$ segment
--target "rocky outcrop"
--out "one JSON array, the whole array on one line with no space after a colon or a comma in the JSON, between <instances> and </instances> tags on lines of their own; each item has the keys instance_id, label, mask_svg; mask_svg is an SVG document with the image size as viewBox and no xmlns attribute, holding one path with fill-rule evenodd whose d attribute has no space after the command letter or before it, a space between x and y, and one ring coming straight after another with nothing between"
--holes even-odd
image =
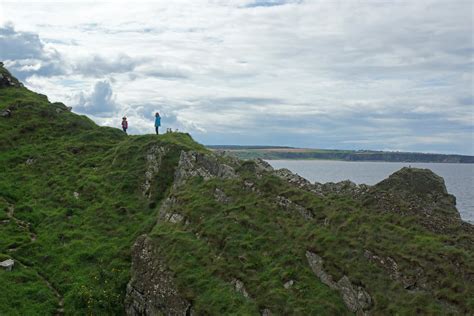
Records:
<instances>
[{"instance_id":1,"label":"rocky outcrop","mask_svg":"<svg viewBox=\"0 0 474 316\"><path fill-rule=\"evenodd\" d=\"M308 220L313 219L314 217L311 211L296 203L283 196L277 196L276 199L277 204L287 211L292 212L297 212L299 215Z\"/></svg>"},{"instance_id":2,"label":"rocky outcrop","mask_svg":"<svg viewBox=\"0 0 474 316\"><path fill-rule=\"evenodd\" d=\"M412 270L414 271L409 275L404 273L400 269L398 264L395 259L389 256L380 256L376 254L369 250L365 250L364 257L370 261L383 269L387 272L391 279L400 283L405 289L410 290L428 290L428 280L424 273L423 269L420 267L414 266Z\"/></svg>"},{"instance_id":3,"label":"rocky outcrop","mask_svg":"<svg viewBox=\"0 0 474 316\"><path fill-rule=\"evenodd\" d=\"M4 67L4 66L3 62L0 62L0 88L13 87L23 87L23 84L21 83L7 71Z\"/></svg>"},{"instance_id":4,"label":"rocky outcrop","mask_svg":"<svg viewBox=\"0 0 474 316\"><path fill-rule=\"evenodd\" d=\"M317 185L312 184L311 182L304 178L296 174L285 168L283 168L274 171L274 175L275 175L280 178L297 187L314 193L318 195L322 195L322 191L321 191L319 186Z\"/></svg>"},{"instance_id":5,"label":"rocky outcrop","mask_svg":"<svg viewBox=\"0 0 474 316\"><path fill-rule=\"evenodd\" d=\"M318 187L318 191L322 192L322 194L327 195L331 194L340 195L344 195L349 196L353 198L359 198L369 191L370 186L364 184L358 185L353 182L349 180L346 180L335 183L331 182L321 184L316 182L314 185Z\"/></svg>"},{"instance_id":6,"label":"rocky outcrop","mask_svg":"<svg viewBox=\"0 0 474 316\"><path fill-rule=\"evenodd\" d=\"M184 299L173 280L173 275L168 269L153 245L152 241L146 236L140 236L134 244L132 251L132 277L127 286L126 299L126 315L192 315L192 309L191 303Z\"/></svg>"},{"instance_id":7,"label":"rocky outcrop","mask_svg":"<svg viewBox=\"0 0 474 316\"><path fill-rule=\"evenodd\" d=\"M13 268L15 261L11 259L6 259L8 260L5 260L1 262L0 263L0 267L6 270L7 271L11 271Z\"/></svg>"},{"instance_id":8,"label":"rocky outcrop","mask_svg":"<svg viewBox=\"0 0 474 316\"><path fill-rule=\"evenodd\" d=\"M456 200L454 196L448 193L443 178L437 175L428 169L408 168L405 167L394 173L384 180L368 189L366 193L360 197L364 205L382 211L386 211L417 216L419 222L427 228L435 232L446 232L453 228L462 225L460 215L456 208Z\"/></svg>"},{"instance_id":9,"label":"rocky outcrop","mask_svg":"<svg viewBox=\"0 0 474 316\"><path fill-rule=\"evenodd\" d=\"M322 258L313 252L307 251L306 256L309 264L313 272L320 280L323 283L332 289L338 291L342 297L343 300L348 309L358 315L367 315L369 310L372 305L372 301L371 297L363 287L352 284L349 278L345 275L337 282L334 281L332 276L325 271L323 267L323 262Z\"/></svg>"},{"instance_id":10,"label":"rocky outcrop","mask_svg":"<svg viewBox=\"0 0 474 316\"><path fill-rule=\"evenodd\" d=\"M143 193L147 198L151 198L151 187L153 179L156 175L160 169L163 157L167 154L167 148L155 145L147 152L146 157L146 162L145 181L143 185Z\"/></svg>"},{"instance_id":11,"label":"rocky outcrop","mask_svg":"<svg viewBox=\"0 0 474 316\"><path fill-rule=\"evenodd\" d=\"M214 178L230 179L238 177L233 167L223 162L217 157L214 155L207 154L190 151L182 151L180 157L179 163L175 174L174 187L178 187L183 184L189 179L193 177L202 177L205 181Z\"/></svg>"}]
</instances>

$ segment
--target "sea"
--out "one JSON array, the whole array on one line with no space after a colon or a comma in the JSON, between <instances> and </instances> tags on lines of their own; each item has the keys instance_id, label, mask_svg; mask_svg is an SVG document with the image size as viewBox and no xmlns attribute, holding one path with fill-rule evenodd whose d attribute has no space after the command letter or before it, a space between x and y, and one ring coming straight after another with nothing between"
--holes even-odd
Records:
<instances>
[{"instance_id":1,"label":"sea","mask_svg":"<svg viewBox=\"0 0 474 316\"><path fill-rule=\"evenodd\" d=\"M286 168L312 182L337 182L345 180L350 180L358 184L364 184L373 185L388 177L392 173L406 166L429 169L438 175L444 178L448 192L456 197L457 204L457 208L463 220L474 224L474 164L444 163L410 163L388 162L356 162L325 160L267 160L275 169Z\"/></svg>"}]
</instances>

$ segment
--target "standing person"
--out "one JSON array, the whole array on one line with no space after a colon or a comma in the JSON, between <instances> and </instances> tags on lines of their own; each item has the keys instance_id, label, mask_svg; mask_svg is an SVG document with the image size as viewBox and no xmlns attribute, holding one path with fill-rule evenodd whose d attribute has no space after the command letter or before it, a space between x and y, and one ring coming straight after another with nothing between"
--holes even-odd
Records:
<instances>
[{"instance_id":1,"label":"standing person","mask_svg":"<svg viewBox=\"0 0 474 316\"><path fill-rule=\"evenodd\" d=\"M161 118L159 112L156 112L155 117L155 129L157 136L159 133L159 128L161 125Z\"/></svg>"},{"instance_id":2,"label":"standing person","mask_svg":"<svg viewBox=\"0 0 474 316\"><path fill-rule=\"evenodd\" d=\"M127 118L125 117L123 117L122 122L122 128L125 133L127 133L128 125Z\"/></svg>"}]
</instances>

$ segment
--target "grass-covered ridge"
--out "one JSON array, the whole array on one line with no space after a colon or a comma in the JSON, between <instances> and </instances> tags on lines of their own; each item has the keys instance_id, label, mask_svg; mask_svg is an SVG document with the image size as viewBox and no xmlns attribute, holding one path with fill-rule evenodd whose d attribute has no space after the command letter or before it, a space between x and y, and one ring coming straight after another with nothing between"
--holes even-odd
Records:
<instances>
[{"instance_id":1,"label":"grass-covered ridge","mask_svg":"<svg viewBox=\"0 0 474 316\"><path fill-rule=\"evenodd\" d=\"M181 150L206 151L186 134L127 136L118 129L99 127L86 117L69 112L63 104L49 102L46 97L20 87L0 88L0 112L8 108L12 110L12 117L0 119L0 259L13 258L18 261L12 274L0 270L0 284L7 285L0 299L1 314L10 315L39 315L52 314L58 307L59 300L45 282L49 282L64 298L64 311L68 314L123 314L124 289L129 278L130 248L137 236L150 230L154 226L156 212L172 181L174 169L178 161ZM153 183L151 200L145 198L142 193L147 151L154 146L164 146L169 149L162 162L162 172ZM27 229L16 224L10 213L17 219L30 225Z\"/></svg>"},{"instance_id":2,"label":"grass-covered ridge","mask_svg":"<svg viewBox=\"0 0 474 316\"><path fill-rule=\"evenodd\" d=\"M290 184L270 172L255 172L258 168L254 162L233 160L227 157L212 156L215 161L233 166L237 177L206 179L199 175L178 186L173 185L182 150L213 155L186 134L127 136L118 129L97 126L89 118L72 113L62 103L50 103L46 97L19 86L0 88L0 113L7 108L12 110L12 117L0 117L0 261L11 257L17 262L12 272L0 270L0 315L47 315L63 312L68 315L120 315L125 313L126 286L130 279L131 247L140 235L147 235L173 275L180 294L191 303L196 315L257 315L268 309L275 315L350 315L339 293L321 282L312 271L304 254L309 250L324 259L324 269L336 280L347 275L353 284L365 288L372 297L371 313L378 314L472 314L474 310L474 237L470 229L440 235L420 225L416 215L404 215L372 209L359 200L336 194L317 195ZM159 219L160 208L168 198L174 199L170 210L184 217L175 223ZM157 163L149 153L157 153L157 147L162 149L158 172L150 172L150 163ZM248 298L236 291L232 284L236 279L244 283ZM398 279L393 277L393 268L382 265L380 261L397 263ZM298 207L312 215L309 219L300 214ZM292 204L287 208L280 202L289 200ZM151 185L144 195L147 179Z\"/></svg>"}]
</instances>

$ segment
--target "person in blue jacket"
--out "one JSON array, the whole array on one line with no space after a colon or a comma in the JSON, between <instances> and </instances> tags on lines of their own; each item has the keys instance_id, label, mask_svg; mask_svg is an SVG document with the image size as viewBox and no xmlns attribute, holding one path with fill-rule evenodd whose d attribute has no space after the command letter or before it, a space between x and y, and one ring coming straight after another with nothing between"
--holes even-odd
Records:
<instances>
[{"instance_id":1,"label":"person in blue jacket","mask_svg":"<svg viewBox=\"0 0 474 316\"><path fill-rule=\"evenodd\" d=\"M159 133L159 128L161 125L161 118L159 113L157 112L156 111L155 118L155 129L157 136Z\"/></svg>"}]
</instances>

